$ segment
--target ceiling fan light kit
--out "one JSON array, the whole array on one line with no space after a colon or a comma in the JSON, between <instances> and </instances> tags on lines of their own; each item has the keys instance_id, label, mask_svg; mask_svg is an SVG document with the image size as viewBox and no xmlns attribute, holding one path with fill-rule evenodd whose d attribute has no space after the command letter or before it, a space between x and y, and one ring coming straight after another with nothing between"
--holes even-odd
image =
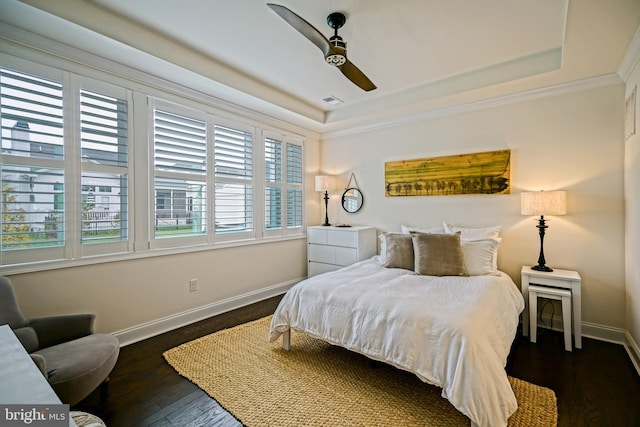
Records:
<instances>
[{"instance_id":1,"label":"ceiling fan light kit","mask_svg":"<svg viewBox=\"0 0 640 427\"><path fill-rule=\"evenodd\" d=\"M266 4L284 20L314 44L322 51L327 63L338 68L348 79L365 91L370 91L377 88L366 75L347 59L346 48L346 43L341 36L338 35L338 29L342 27L346 21L346 17L343 13L337 12L331 13L327 18L327 24L334 29L334 34L329 40L319 31L308 22L284 6L271 3Z\"/></svg>"},{"instance_id":2,"label":"ceiling fan light kit","mask_svg":"<svg viewBox=\"0 0 640 427\"><path fill-rule=\"evenodd\" d=\"M346 58L343 54L337 53L336 53L328 55L329 56L325 57L325 61L329 64L338 67L342 65L346 62Z\"/></svg>"}]
</instances>

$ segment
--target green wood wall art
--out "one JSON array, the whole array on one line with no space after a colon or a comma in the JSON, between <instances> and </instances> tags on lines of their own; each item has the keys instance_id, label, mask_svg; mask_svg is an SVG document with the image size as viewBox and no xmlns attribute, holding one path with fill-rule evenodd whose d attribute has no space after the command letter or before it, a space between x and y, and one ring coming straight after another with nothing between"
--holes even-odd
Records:
<instances>
[{"instance_id":1,"label":"green wood wall art","mask_svg":"<svg viewBox=\"0 0 640 427\"><path fill-rule=\"evenodd\" d=\"M386 197L405 196L429 196L475 194L510 194L510 159L511 149L494 151L409 160L385 162L385 193Z\"/></svg>"}]
</instances>

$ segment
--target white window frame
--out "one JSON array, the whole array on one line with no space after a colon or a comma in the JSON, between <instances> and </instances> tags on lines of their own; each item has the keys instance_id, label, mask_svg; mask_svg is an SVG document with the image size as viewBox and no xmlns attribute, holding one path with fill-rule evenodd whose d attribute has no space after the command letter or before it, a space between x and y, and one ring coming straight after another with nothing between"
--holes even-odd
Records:
<instances>
[{"instance_id":1,"label":"white window frame","mask_svg":"<svg viewBox=\"0 0 640 427\"><path fill-rule=\"evenodd\" d=\"M128 104L127 122L130 126L133 121L131 109L132 103L132 92L124 88L50 67L8 56L3 54L0 58L2 62L2 67L41 78L56 81L62 84L63 110L63 148L64 156L62 160L34 158L6 155L2 155L2 163L30 166L37 166L62 170L64 175L64 241L62 245L54 247L6 251L2 251L2 265L9 265L58 260L65 260L99 256L130 252L132 248L132 229L128 230L126 239L115 242L82 244L81 239L82 235L81 214L82 199L81 190L81 176L83 171L121 174L126 171L129 190L133 187L130 169L133 154L132 149L128 151L128 167L111 167L104 165L96 165L83 168L80 145L80 88L105 95L125 99ZM131 149L131 139L129 134L128 143ZM126 203L131 207L131 200Z\"/></svg>"},{"instance_id":2,"label":"white window frame","mask_svg":"<svg viewBox=\"0 0 640 427\"><path fill-rule=\"evenodd\" d=\"M73 242L79 245L78 252L80 257L96 256L114 253L124 253L132 251L133 247L134 223L131 219L134 202L134 189L135 181L133 171L134 146L132 137L133 119L133 98L132 91L107 83L84 77L79 77L73 81L72 88L75 100L74 104L75 110L72 117L74 121L74 135L76 143L68 143L73 148L75 160L71 170L80 171L73 176L74 184L70 191L74 200L82 207L81 181L83 172L102 172L110 174L127 176L127 189L128 225L127 238L122 240L104 243L81 243L82 231L80 209L76 209L76 213L72 219L74 223L67 226L76 230ZM80 133L80 89L84 89L104 95L126 100L127 104L128 139L127 144L127 166L89 165L81 160Z\"/></svg>"},{"instance_id":3,"label":"white window frame","mask_svg":"<svg viewBox=\"0 0 640 427\"><path fill-rule=\"evenodd\" d=\"M271 119L239 106L234 107L233 112L217 100L194 90L171 84L147 75L142 81L133 69L117 75L59 57L37 53L25 54L23 49L7 50L0 47L0 67L62 83L63 89L63 132L65 156L63 160L31 158L1 154L3 163L59 169L64 172L65 243L61 246L1 252L0 272L7 274L146 257L251 244L289 238L304 238L306 197L303 184L302 227L287 228L286 188L283 188L283 229L265 233L264 216L264 149L263 134L273 133L282 136L285 148L289 138L302 146L304 181L304 132L300 128L295 134L278 128L282 125L288 129L297 129L286 124L268 125ZM153 108L155 104L162 105L169 111L204 119L207 124L208 139L207 146L207 232L203 235L176 238L154 239L154 224L152 220L155 213L153 151ZM103 164L96 164L87 168L81 161L80 88L90 91L127 100L128 148L127 182L128 186L128 231L126 240L85 244L81 243L82 170L123 175L124 169ZM247 184L252 186L252 227L247 232L215 233L215 205L214 194L216 182L230 182L228 177L215 177L213 171L213 133L215 124L252 133L253 173ZM283 168L283 179L286 179L286 159ZM133 81L126 78L130 71Z\"/></svg>"},{"instance_id":4,"label":"white window frame","mask_svg":"<svg viewBox=\"0 0 640 427\"><path fill-rule=\"evenodd\" d=\"M288 214L289 210L288 201L288 190L300 190L304 196L304 189L303 185L304 179L304 175L300 184L289 183L287 180L288 162L287 144L293 144L301 147L302 154L304 160L304 149L303 142L301 138L296 137L271 130L264 130L262 137L262 148L263 157L262 166L266 164L264 157L265 146L267 138L278 141L282 144L281 150L282 150L281 180L278 182L267 182L264 169L261 176L263 187L261 194L263 201L263 208L265 205L266 187L271 187L280 188L282 201L281 211L282 215L280 228L266 229L265 225L266 219L266 211L261 214L261 222L263 229L263 237L270 238L303 234L304 216L303 212L302 225L295 227L289 227L288 222Z\"/></svg>"},{"instance_id":5,"label":"white window frame","mask_svg":"<svg viewBox=\"0 0 640 427\"><path fill-rule=\"evenodd\" d=\"M248 133L252 135L252 163L253 161L251 179L246 180L228 177L219 177L215 175L214 152L215 148L214 137L213 132L211 138L212 148L211 154L209 157L211 165L210 174L212 181L212 187L210 192L212 201L212 235L214 243L253 240L259 235L260 223L258 219L261 203L257 199L260 189L256 187L259 180L255 179L262 170L261 164L262 158L260 155L260 147L256 148L256 143L260 141L257 134L256 127L236 120L227 119L217 116L212 116L212 124L211 129L214 133L215 125L216 125ZM249 184L252 189L252 202L253 206L252 219L252 226L250 230L240 232L216 233L214 224L216 223L216 210L215 185L224 183L240 185Z\"/></svg>"},{"instance_id":6,"label":"white window frame","mask_svg":"<svg viewBox=\"0 0 640 427\"><path fill-rule=\"evenodd\" d=\"M65 241L62 245L49 247L10 250L1 252L3 265L56 260L63 259L69 255L69 249L66 243L69 239L68 230L65 229ZM41 78L54 81L62 85L63 109L68 108L65 96L69 82L68 73L45 66L5 55L0 55L2 67L21 73L28 74ZM63 160L33 158L8 155L0 152L0 163L30 167L34 166L62 170L64 175L65 204L68 190L67 175L65 163L68 154L65 149ZM63 138L67 139L65 118L63 116ZM67 212L65 208L65 221L68 221L66 217ZM69 223L64 223L66 228Z\"/></svg>"},{"instance_id":7,"label":"white window frame","mask_svg":"<svg viewBox=\"0 0 640 427\"><path fill-rule=\"evenodd\" d=\"M288 171L288 164L289 162L287 146L289 144L299 146L301 151L301 160L302 164L301 175L301 183L294 183L286 182L286 190L300 190L302 197L300 209L301 209L301 222L299 226L288 226L288 215L290 208L288 205L288 197L285 191L285 213L283 214L284 218L284 236L300 235L304 233L305 217L305 212L304 199L305 191L304 181L305 177L304 162L304 141L302 138L289 135L285 135L284 141L285 145L285 175Z\"/></svg>"},{"instance_id":8,"label":"white window frame","mask_svg":"<svg viewBox=\"0 0 640 427\"><path fill-rule=\"evenodd\" d=\"M212 148L210 138L211 129L210 122L207 114L201 111L150 97L148 104L150 117L147 128L149 133L148 166L148 203L149 209L147 214L150 245L151 250L157 249L204 245L210 242L212 210L210 197L211 191L211 183L209 178L210 162L209 154ZM207 141L206 152L206 173L202 175L194 175L176 172L155 170L154 147L154 113L156 109L206 122ZM206 188L207 229L204 234L186 236L164 237L156 237L155 233L156 197L156 185L154 180L159 177L169 179L202 181Z\"/></svg>"}]
</instances>

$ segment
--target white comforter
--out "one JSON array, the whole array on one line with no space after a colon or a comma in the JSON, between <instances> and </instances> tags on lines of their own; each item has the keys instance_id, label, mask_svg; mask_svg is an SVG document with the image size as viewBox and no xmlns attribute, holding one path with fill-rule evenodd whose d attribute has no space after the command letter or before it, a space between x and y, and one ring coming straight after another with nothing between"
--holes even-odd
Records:
<instances>
[{"instance_id":1,"label":"white comforter","mask_svg":"<svg viewBox=\"0 0 640 427\"><path fill-rule=\"evenodd\" d=\"M272 318L269 341L274 341L290 328L415 373L423 381L442 387L442 395L479 426L506 426L508 417L517 409L517 403L505 371L506 359L516 332L519 314L524 308L523 297L509 276L501 272L496 275L468 277L438 277L417 275L409 270L382 268L374 257L337 271L312 277L295 285L283 298Z\"/></svg>"}]
</instances>

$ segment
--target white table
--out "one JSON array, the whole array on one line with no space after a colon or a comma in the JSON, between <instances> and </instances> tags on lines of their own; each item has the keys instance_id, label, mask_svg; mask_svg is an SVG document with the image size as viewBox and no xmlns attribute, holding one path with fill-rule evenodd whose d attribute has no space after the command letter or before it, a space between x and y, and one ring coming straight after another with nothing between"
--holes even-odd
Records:
<instances>
[{"instance_id":1,"label":"white table","mask_svg":"<svg viewBox=\"0 0 640 427\"><path fill-rule=\"evenodd\" d=\"M28 405L43 404L61 404L60 400L8 325L1 325L0 330L0 404L24 404ZM74 421L69 417L69 427L77 427Z\"/></svg>"},{"instance_id":2,"label":"white table","mask_svg":"<svg viewBox=\"0 0 640 427\"><path fill-rule=\"evenodd\" d=\"M529 284L566 289L571 290L572 300L573 322L573 330L575 345L578 349L582 349L581 320L581 277L576 271L555 269L553 272L545 272L533 270L528 266L523 266L521 272L522 293L525 301L525 307L522 320L524 337L529 335Z\"/></svg>"}]
</instances>

